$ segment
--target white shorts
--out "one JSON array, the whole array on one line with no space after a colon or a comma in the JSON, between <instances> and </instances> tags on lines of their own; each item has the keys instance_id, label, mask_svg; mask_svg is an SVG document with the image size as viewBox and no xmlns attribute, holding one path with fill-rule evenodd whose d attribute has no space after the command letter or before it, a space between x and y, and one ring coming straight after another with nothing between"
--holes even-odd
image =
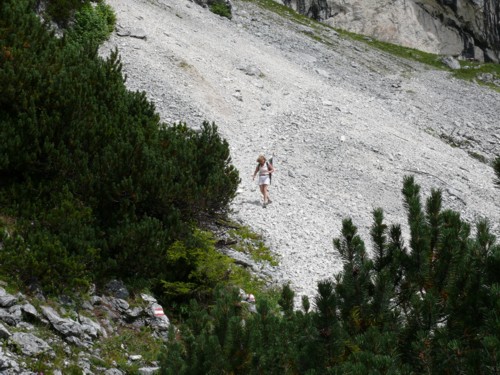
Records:
<instances>
[{"instance_id":1,"label":"white shorts","mask_svg":"<svg viewBox=\"0 0 500 375\"><path fill-rule=\"evenodd\" d=\"M262 175L260 176L259 177L259 185L269 185L270 183L270 179L269 175Z\"/></svg>"}]
</instances>

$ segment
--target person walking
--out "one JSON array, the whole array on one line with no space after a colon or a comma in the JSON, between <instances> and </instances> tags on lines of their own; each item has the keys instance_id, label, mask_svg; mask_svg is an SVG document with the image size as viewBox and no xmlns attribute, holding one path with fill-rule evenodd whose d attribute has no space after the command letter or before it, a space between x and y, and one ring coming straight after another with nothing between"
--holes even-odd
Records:
<instances>
[{"instance_id":1,"label":"person walking","mask_svg":"<svg viewBox=\"0 0 500 375\"><path fill-rule=\"evenodd\" d=\"M253 174L252 179L253 177L253 181L258 173L259 177L258 184L259 182L260 191L263 196L263 207L266 208L269 203L271 203L269 192L268 188L270 184L270 179L271 175L275 170L271 163L267 161L266 157L263 155L259 155L257 159L258 164Z\"/></svg>"}]
</instances>

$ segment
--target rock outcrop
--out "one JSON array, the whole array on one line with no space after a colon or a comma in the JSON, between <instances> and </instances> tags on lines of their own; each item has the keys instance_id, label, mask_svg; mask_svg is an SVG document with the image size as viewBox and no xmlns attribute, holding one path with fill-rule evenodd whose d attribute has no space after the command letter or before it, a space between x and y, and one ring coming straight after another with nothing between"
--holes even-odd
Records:
<instances>
[{"instance_id":1,"label":"rock outcrop","mask_svg":"<svg viewBox=\"0 0 500 375\"><path fill-rule=\"evenodd\" d=\"M0 374L30 374L42 365L57 374L63 374L69 366L78 366L84 374L102 373L109 374L124 374L120 369L94 364L106 362L99 355L99 342L112 336L120 337L120 330L127 326L129 330L150 330L153 337L163 341L167 339L170 322L163 309L152 296L141 294L140 305L132 309L126 300L110 295L92 295L82 305L80 311L72 304L54 307L43 300L36 300L37 308L30 302L30 298L20 293L14 295L7 292L4 288L0 287ZM126 353L129 361L143 366L138 370L142 374L153 374L159 370L156 362L145 362L138 353ZM65 359L63 367L57 368L58 361L56 352L63 348ZM113 281L112 285L120 284L117 295L128 296L128 292L123 285ZM71 357L77 357L77 363L72 363Z\"/></svg>"},{"instance_id":2,"label":"rock outcrop","mask_svg":"<svg viewBox=\"0 0 500 375\"><path fill-rule=\"evenodd\" d=\"M137 333L136 341L141 344L137 346L150 350L144 343L144 334L150 333L151 341L161 344L167 342L171 324L162 307L154 297L143 293L131 302L127 287L121 282L113 280L104 287L104 294L97 295L93 293L78 307L69 297L61 297L56 301L48 301L20 293L12 294L0 286L0 374L6 375L50 373L60 375L73 372L77 366L80 374L88 375L94 374L121 375L128 373L129 368L137 368L140 375L158 374L160 369L157 361L149 361L144 358L151 357L151 353L137 351L127 347L127 342L131 342L130 337ZM249 311L256 312L255 297L240 289L241 303L246 305ZM119 342L119 355L106 356L102 349L108 341L115 348ZM6 285L2 280L0 285ZM138 306L131 307L131 303Z\"/></svg>"},{"instance_id":3,"label":"rock outcrop","mask_svg":"<svg viewBox=\"0 0 500 375\"><path fill-rule=\"evenodd\" d=\"M300 13L325 22L335 27L371 36L380 40L438 54L459 56L480 61L500 62L500 2L496 0L352 0L282 0L283 4L291 7Z\"/></svg>"}]
</instances>

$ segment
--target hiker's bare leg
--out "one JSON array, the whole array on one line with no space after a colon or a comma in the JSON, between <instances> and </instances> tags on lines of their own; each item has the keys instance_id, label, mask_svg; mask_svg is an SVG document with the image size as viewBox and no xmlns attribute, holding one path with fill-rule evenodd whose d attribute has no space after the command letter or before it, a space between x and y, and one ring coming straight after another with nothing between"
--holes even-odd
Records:
<instances>
[{"instance_id":1,"label":"hiker's bare leg","mask_svg":"<svg viewBox=\"0 0 500 375\"><path fill-rule=\"evenodd\" d=\"M264 185L266 186L266 195L267 197L266 202L269 203L271 202L270 198L269 187L268 185Z\"/></svg>"},{"instance_id":2,"label":"hiker's bare leg","mask_svg":"<svg viewBox=\"0 0 500 375\"><path fill-rule=\"evenodd\" d=\"M269 196L268 189L268 185L261 185L262 187L262 193L264 197L264 204L267 204L268 202Z\"/></svg>"},{"instance_id":3,"label":"hiker's bare leg","mask_svg":"<svg viewBox=\"0 0 500 375\"><path fill-rule=\"evenodd\" d=\"M263 195L263 199L264 203L265 204L267 200L266 197L266 195L267 185L261 185L259 186L260 188L261 194Z\"/></svg>"}]
</instances>

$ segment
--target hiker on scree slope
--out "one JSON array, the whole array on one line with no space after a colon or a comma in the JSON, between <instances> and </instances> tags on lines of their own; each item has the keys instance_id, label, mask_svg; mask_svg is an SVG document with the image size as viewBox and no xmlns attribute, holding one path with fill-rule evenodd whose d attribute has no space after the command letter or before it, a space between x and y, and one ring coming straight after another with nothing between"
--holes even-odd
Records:
<instances>
[{"instance_id":1,"label":"hiker on scree slope","mask_svg":"<svg viewBox=\"0 0 500 375\"><path fill-rule=\"evenodd\" d=\"M269 195L268 187L270 183L270 176L275 170L271 163L267 161L264 155L260 155L257 159L258 164L253 175L253 180L258 173L259 175L259 179L258 181L261 193L262 193L264 202L262 207L266 207L271 201Z\"/></svg>"}]
</instances>

